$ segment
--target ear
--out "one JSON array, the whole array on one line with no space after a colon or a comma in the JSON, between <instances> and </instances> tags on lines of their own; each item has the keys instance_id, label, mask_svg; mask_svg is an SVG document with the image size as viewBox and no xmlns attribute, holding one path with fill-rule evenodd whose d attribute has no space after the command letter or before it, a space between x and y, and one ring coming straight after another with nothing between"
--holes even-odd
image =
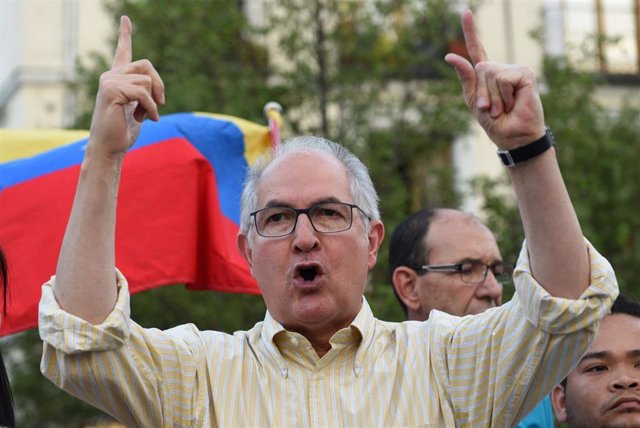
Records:
<instances>
[{"instance_id":1,"label":"ear","mask_svg":"<svg viewBox=\"0 0 640 428\"><path fill-rule=\"evenodd\" d=\"M374 266L376 264L378 252L384 237L384 227L383 223L379 220L373 220L370 225L368 233L369 250L368 257L368 267L370 271Z\"/></svg>"},{"instance_id":2,"label":"ear","mask_svg":"<svg viewBox=\"0 0 640 428\"><path fill-rule=\"evenodd\" d=\"M248 236L241 232L239 232L237 236L237 247L240 252L247 261L250 267L252 266L252 251Z\"/></svg>"},{"instance_id":3,"label":"ear","mask_svg":"<svg viewBox=\"0 0 640 428\"><path fill-rule=\"evenodd\" d=\"M414 270L404 266L399 266L394 271L392 277L393 285L398 295L402 301L407 307L409 311L419 311L421 305L417 289L418 284L417 281L417 275Z\"/></svg>"},{"instance_id":4,"label":"ear","mask_svg":"<svg viewBox=\"0 0 640 428\"><path fill-rule=\"evenodd\" d=\"M551 394L552 407L553 407L555 415L559 422L563 423L567 421L567 417L565 388L560 384L555 386Z\"/></svg>"}]
</instances>

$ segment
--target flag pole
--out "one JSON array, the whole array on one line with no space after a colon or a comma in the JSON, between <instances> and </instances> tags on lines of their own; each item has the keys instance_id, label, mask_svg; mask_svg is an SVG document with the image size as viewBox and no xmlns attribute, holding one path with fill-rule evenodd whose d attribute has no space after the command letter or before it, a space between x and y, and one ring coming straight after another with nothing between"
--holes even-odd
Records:
<instances>
[{"instance_id":1,"label":"flag pole","mask_svg":"<svg viewBox=\"0 0 640 428\"><path fill-rule=\"evenodd\" d=\"M264 113L268 120L268 125L270 132L272 143L272 149L276 150L280 143L281 142L280 129L282 125L282 114L283 110L280 104L276 102L268 102L264 107Z\"/></svg>"}]
</instances>

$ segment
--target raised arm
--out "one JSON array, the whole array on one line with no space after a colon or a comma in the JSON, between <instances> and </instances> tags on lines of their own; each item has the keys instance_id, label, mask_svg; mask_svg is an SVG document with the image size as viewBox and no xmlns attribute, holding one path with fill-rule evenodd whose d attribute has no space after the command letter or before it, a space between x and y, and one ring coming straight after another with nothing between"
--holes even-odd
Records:
<instances>
[{"instance_id":1,"label":"raised arm","mask_svg":"<svg viewBox=\"0 0 640 428\"><path fill-rule=\"evenodd\" d=\"M527 241L531 267L535 278L551 295L577 299L589 284L589 259L579 223L566 189L558 166L555 151L553 147L541 155L508 168L515 191ZM462 14L462 26L471 63L464 58L450 53L444 58L456 71L461 82L464 96L467 105L487 134L499 149L510 150L526 145L545 135L544 114L533 71L526 67L489 62L476 30L471 12L467 11Z\"/></svg>"},{"instance_id":2,"label":"raised arm","mask_svg":"<svg viewBox=\"0 0 640 428\"><path fill-rule=\"evenodd\" d=\"M89 140L81 168L79 180L72 210L63 241L57 267L54 293L61 307L68 312L95 324L101 323L114 307L117 296L115 268L115 231L116 203L122 163L126 152L136 140L142 120L147 116L153 120L159 120L157 104L164 104L164 88L161 78L148 60L132 61L132 26L129 18L122 16L120 24L119 37L111 69L102 74L93 115Z\"/></svg>"}]
</instances>

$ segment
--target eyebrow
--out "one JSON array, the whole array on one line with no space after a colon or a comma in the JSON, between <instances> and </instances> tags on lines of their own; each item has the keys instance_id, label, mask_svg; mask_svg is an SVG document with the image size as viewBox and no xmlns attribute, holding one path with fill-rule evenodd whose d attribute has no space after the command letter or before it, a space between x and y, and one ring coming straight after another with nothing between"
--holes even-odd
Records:
<instances>
[{"instance_id":1,"label":"eyebrow","mask_svg":"<svg viewBox=\"0 0 640 428\"><path fill-rule=\"evenodd\" d=\"M584 355L580 362L591 359L605 359L611 355L611 351L600 351L598 352L594 352L588 353ZM632 349L634 350L627 351L626 354L627 357L640 357L640 349Z\"/></svg>"},{"instance_id":2,"label":"eyebrow","mask_svg":"<svg viewBox=\"0 0 640 428\"><path fill-rule=\"evenodd\" d=\"M267 202L267 203L263 208L281 207L294 208L292 204L276 199L275 199ZM335 197L327 197L314 200L307 207L312 207L319 204L323 203L338 202L343 202Z\"/></svg>"},{"instance_id":3,"label":"eyebrow","mask_svg":"<svg viewBox=\"0 0 640 428\"><path fill-rule=\"evenodd\" d=\"M581 362L592 359L603 359L609 356L611 352L605 351L601 351L597 352L593 352L585 354L580 361Z\"/></svg>"},{"instance_id":4,"label":"eyebrow","mask_svg":"<svg viewBox=\"0 0 640 428\"><path fill-rule=\"evenodd\" d=\"M472 263L480 263L485 264L483 260L476 258L467 257L462 259L453 264ZM499 263L503 263L505 262L501 259L495 259L491 261L489 265L492 266Z\"/></svg>"}]
</instances>

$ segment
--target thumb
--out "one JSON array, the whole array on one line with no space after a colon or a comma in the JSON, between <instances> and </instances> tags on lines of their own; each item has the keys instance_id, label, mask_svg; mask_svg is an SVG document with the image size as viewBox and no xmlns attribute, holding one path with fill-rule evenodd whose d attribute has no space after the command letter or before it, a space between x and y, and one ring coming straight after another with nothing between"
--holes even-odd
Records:
<instances>
[{"instance_id":1,"label":"thumb","mask_svg":"<svg viewBox=\"0 0 640 428\"><path fill-rule=\"evenodd\" d=\"M476 91L476 75L475 70L471 63L466 59L456 54L449 53L445 56L445 60L449 65L453 67L457 74L458 78L461 83L465 100L468 106L473 107L473 98Z\"/></svg>"}]
</instances>

